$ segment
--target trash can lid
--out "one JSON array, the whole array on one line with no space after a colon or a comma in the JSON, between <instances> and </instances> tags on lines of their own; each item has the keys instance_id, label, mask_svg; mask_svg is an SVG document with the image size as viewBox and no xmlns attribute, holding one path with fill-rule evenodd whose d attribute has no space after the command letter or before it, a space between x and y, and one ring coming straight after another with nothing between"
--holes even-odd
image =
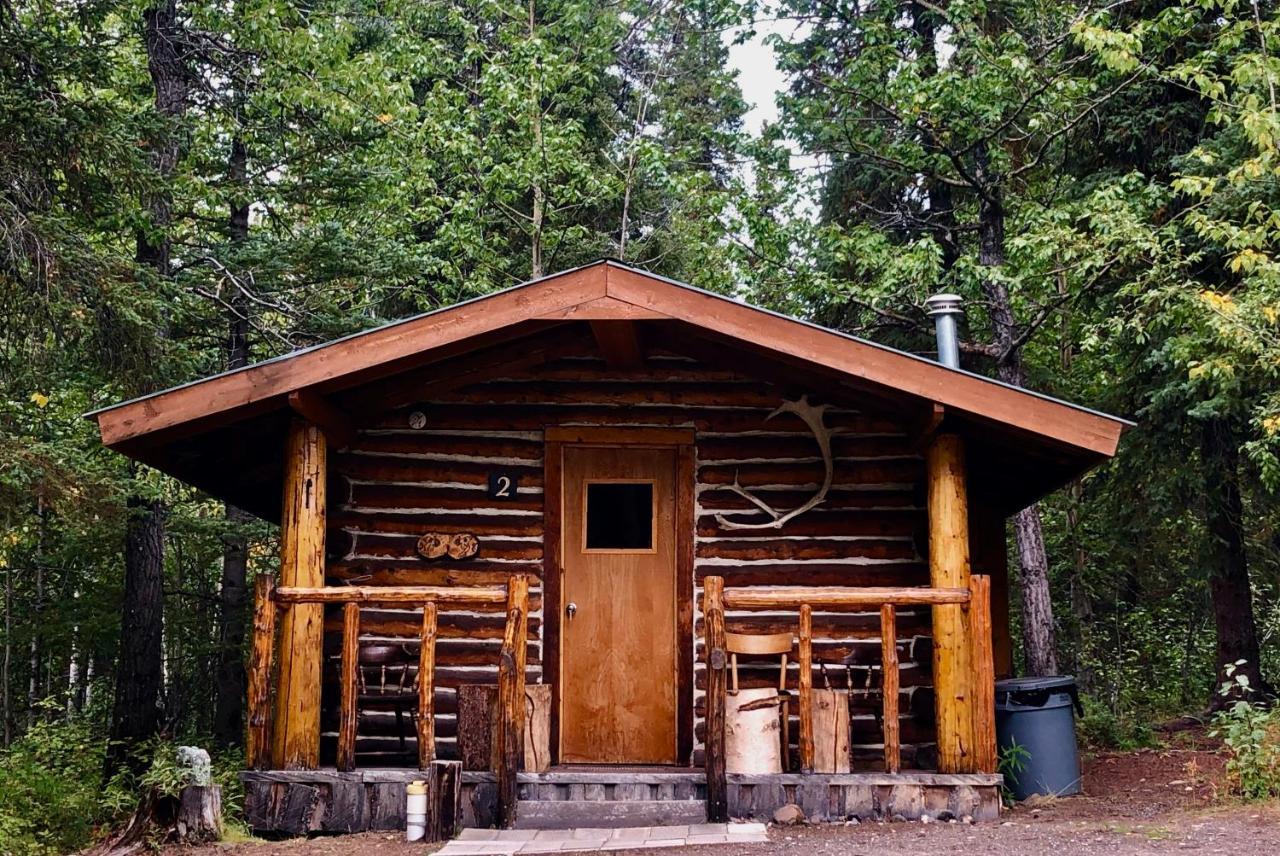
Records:
<instances>
[{"instance_id":1,"label":"trash can lid","mask_svg":"<svg viewBox=\"0 0 1280 856\"><path fill-rule=\"evenodd\" d=\"M995 686L997 692L1029 692L1051 690L1066 690L1075 686L1074 676L1046 676L1044 677L1028 677L1004 679L996 681Z\"/></svg>"}]
</instances>

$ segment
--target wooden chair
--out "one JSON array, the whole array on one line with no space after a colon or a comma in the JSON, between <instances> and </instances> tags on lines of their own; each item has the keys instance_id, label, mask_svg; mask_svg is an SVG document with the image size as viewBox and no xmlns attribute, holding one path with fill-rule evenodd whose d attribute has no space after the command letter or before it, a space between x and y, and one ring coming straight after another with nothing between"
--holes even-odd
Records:
<instances>
[{"instance_id":1,"label":"wooden chair","mask_svg":"<svg viewBox=\"0 0 1280 856\"><path fill-rule=\"evenodd\" d=\"M374 710L391 711L395 714L400 753L406 753L404 714L408 712L411 730L415 733L418 714L418 681L416 669L419 654L404 645L361 645L359 652L357 715L359 710Z\"/></svg>"},{"instance_id":2,"label":"wooden chair","mask_svg":"<svg viewBox=\"0 0 1280 856\"><path fill-rule=\"evenodd\" d=\"M789 767L789 723L790 695L786 688L788 659L794 643L794 635L788 632L772 634L745 634L726 632L726 650L730 653L731 683L729 694L735 695L739 692L738 654L749 656L780 656L778 692L781 722L781 767L785 773Z\"/></svg>"}]
</instances>

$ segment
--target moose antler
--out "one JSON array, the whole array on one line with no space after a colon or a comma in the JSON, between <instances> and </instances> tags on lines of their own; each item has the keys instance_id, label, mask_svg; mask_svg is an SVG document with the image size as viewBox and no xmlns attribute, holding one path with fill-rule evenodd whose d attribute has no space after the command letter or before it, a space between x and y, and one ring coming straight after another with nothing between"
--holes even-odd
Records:
<instances>
[{"instance_id":1,"label":"moose antler","mask_svg":"<svg viewBox=\"0 0 1280 856\"><path fill-rule=\"evenodd\" d=\"M715 520L724 529L755 529L780 528L789 521L819 505L830 490L834 475L834 464L831 449L831 430L824 425L824 415L829 405L811 405L806 394L796 401L786 401L766 417L764 422L784 412L794 413L809 427L818 443L825 466L825 477L822 484L814 496L800 506L787 512L777 511L762 500L742 487L737 472L729 489L741 496L773 519L758 523L743 523L727 520L723 514L715 514Z\"/></svg>"}]
</instances>

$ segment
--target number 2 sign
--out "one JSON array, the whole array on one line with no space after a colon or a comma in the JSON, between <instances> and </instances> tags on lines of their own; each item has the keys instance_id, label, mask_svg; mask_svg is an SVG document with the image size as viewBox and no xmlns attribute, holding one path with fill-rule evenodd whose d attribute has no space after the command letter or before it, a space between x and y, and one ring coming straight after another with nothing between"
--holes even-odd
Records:
<instances>
[{"instance_id":1,"label":"number 2 sign","mask_svg":"<svg viewBox=\"0 0 1280 856\"><path fill-rule=\"evenodd\" d=\"M507 471L497 471L489 474L488 483L488 495L493 498L502 499L515 499L518 487L518 477L515 473Z\"/></svg>"}]
</instances>

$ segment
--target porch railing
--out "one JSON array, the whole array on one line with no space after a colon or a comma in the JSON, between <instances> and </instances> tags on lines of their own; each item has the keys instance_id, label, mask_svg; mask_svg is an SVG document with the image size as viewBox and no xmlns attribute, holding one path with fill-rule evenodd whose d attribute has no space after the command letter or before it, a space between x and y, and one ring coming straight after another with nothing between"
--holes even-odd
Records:
<instances>
[{"instance_id":1,"label":"porch railing","mask_svg":"<svg viewBox=\"0 0 1280 856\"><path fill-rule=\"evenodd\" d=\"M393 605L421 607L423 611L419 649L417 741L419 767L427 768L434 759L434 671L438 608L506 606L505 630L498 658L498 711L493 739L497 748L498 819L505 826L513 825L516 817L517 773L524 752L525 678L530 585L526 576L513 576L505 587L362 586L340 587L277 587L270 576L261 576L256 580L253 639L248 678L248 705L247 764L252 769L267 769L279 760L272 757L271 683L278 613L301 604L343 604L339 729L336 758L338 771L354 770L358 718L357 687L361 605ZM294 652L293 656L322 657L318 651ZM313 702L318 705L319 686Z\"/></svg>"},{"instance_id":2,"label":"porch railing","mask_svg":"<svg viewBox=\"0 0 1280 856\"><path fill-rule=\"evenodd\" d=\"M883 751L885 772L894 773L900 771L899 674L897 651L896 612L898 606L961 606L967 614L968 671L961 679L968 716L959 724L939 720L938 729L962 727L961 744L972 747L965 772L995 772L994 677L991 634L990 578L973 574L967 588L918 587L822 587L790 586L725 589L723 577L708 577L703 581L704 653L707 670L705 763L709 821L722 822L728 819L728 788L725 764L725 723L727 690L725 609L795 609L798 614L798 646L799 748L801 771L812 774L814 767L812 652L812 611L815 606L831 608L879 608L881 626Z\"/></svg>"}]
</instances>

